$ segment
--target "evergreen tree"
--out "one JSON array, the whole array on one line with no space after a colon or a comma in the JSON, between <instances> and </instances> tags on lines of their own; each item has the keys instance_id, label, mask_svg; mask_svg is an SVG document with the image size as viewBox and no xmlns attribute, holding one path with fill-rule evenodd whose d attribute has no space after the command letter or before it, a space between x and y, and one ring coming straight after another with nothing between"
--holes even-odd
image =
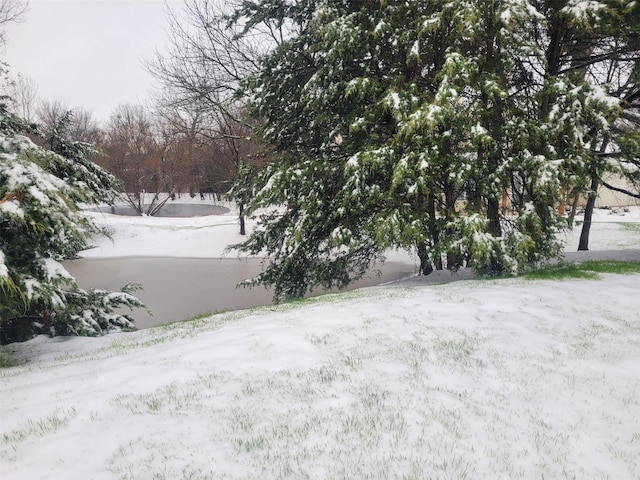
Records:
<instances>
[{"instance_id":1,"label":"evergreen tree","mask_svg":"<svg viewBox=\"0 0 640 480\"><path fill-rule=\"evenodd\" d=\"M562 223L554 207L561 201L562 187L582 173L594 138L605 138L618 104L585 79L573 81L547 70L553 18L524 0L490 0L418 2L342 1L295 2L300 9L275 8L280 1L244 2L247 26L273 13L275 24L293 22L296 33L265 58L259 71L245 86L253 101L253 114L265 121L264 136L281 156L265 173L253 197L252 209L261 211L259 227L239 248L250 253L268 252L271 261L253 282L275 286L277 299L299 297L315 286L343 286L361 275L390 248L415 249L421 261L421 271L468 266L485 275L513 274L560 253L557 233Z\"/></svg>"},{"instance_id":2,"label":"evergreen tree","mask_svg":"<svg viewBox=\"0 0 640 480\"><path fill-rule=\"evenodd\" d=\"M59 261L76 257L78 252L88 247L87 241L93 233L99 233L97 227L78 211L78 205L113 201L115 178L85 158L90 145L65 140L60 131L52 133L51 144L58 153L38 146L21 133L36 135L35 127L8 112L4 104L0 104L0 327L3 343L27 339L36 333L45 333L67 335L97 335L116 330L133 330L133 321L130 316L116 313L115 309L121 306L144 307L131 293L137 286L127 284L120 293L97 289L87 291L79 288L74 278L65 270Z\"/></svg>"},{"instance_id":3,"label":"evergreen tree","mask_svg":"<svg viewBox=\"0 0 640 480\"><path fill-rule=\"evenodd\" d=\"M545 78L559 90L549 89L550 94L543 104L543 113L552 115L560 123L556 145L573 159L567 184L573 196L584 195L587 199L584 221L578 249L587 251L592 214L599 186L618 189L604 180L610 172L628 178L633 185L638 176L640 151L634 138L637 132L637 122L634 114L640 94L640 9L635 2L619 2L615 1L587 2L565 0L542 2L540 6L547 21L539 27L537 36L546 53ZM623 193L637 197L640 193L622 189ZM573 112L567 117L566 110Z\"/></svg>"}]
</instances>

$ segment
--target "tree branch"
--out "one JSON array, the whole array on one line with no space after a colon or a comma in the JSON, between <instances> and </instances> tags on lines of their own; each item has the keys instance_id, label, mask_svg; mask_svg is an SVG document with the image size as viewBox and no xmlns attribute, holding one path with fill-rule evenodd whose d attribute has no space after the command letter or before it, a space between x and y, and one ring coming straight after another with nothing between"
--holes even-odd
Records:
<instances>
[{"instance_id":1,"label":"tree branch","mask_svg":"<svg viewBox=\"0 0 640 480\"><path fill-rule=\"evenodd\" d=\"M610 190L625 194L631 197L638 199L640 199L640 193L635 193L628 190L620 187L616 187L602 180L602 185Z\"/></svg>"}]
</instances>

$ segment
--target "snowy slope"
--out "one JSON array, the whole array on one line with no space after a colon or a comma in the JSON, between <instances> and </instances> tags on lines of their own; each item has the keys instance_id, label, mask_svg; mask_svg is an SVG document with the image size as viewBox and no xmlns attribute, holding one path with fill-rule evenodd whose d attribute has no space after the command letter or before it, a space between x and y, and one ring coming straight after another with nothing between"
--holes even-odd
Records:
<instances>
[{"instance_id":1,"label":"snowy slope","mask_svg":"<svg viewBox=\"0 0 640 480\"><path fill-rule=\"evenodd\" d=\"M487 479L591 478L640 479L640 305L636 291L640 275L604 275L600 280L532 281L521 279L458 282L444 285L377 287L297 303L221 314L189 322L97 338L38 338L26 343L0 347L2 359L19 365L0 369L0 476L3 480L42 479L120 479L423 478ZM174 219L113 219L106 215L101 218L114 229L115 245L101 255L143 254L151 248L175 255L175 239L191 242L190 255L218 255L233 236L234 216L196 220L181 228ZM615 218L600 211L592 242L628 248L638 245L637 212ZM145 247L132 254L135 244ZM229 233L218 238L212 232Z\"/></svg>"}]
</instances>

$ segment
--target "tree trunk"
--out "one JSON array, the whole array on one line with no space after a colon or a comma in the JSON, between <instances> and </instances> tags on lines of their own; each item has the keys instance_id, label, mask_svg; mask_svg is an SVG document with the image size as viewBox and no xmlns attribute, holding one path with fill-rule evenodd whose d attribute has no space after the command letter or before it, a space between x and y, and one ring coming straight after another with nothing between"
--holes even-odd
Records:
<instances>
[{"instance_id":1,"label":"tree trunk","mask_svg":"<svg viewBox=\"0 0 640 480\"><path fill-rule=\"evenodd\" d=\"M455 205L456 199L455 185L450 182L446 182L444 187L445 205L445 210L444 214L447 219L456 217ZM447 254L447 269L451 270L461 265L463 260L459 254L448 251ZM452 232L447 229L447 237L450 238Z\"/></svg>"},{"instance_id":2,"label":"tree trunk","mask_svg":"<svg viewBox=\"0 0 640 480\"><path fill-rule=\"evenodd\" d=\"M487 211L487 216L489 221L488 228L488 233L496 237L500 237L502 233L500 218L500 207L499 200L492 196L488 198Z\"/></svg>"},{"instance_id":3,"label":"tree trunk","mask_svg":"<svg viewBox=\"0 0 640 480\"><path fill-rule=\"evenodd\" d=\"M420 260L419 275L430 275L433 271L433 266L429 258L428 252L425 244L417 244L417 250L418 256Z\"/></svg>"},{"instance_id":4,"label":"tree trunk","mask_svg":"<svg viewBox=\"0 0 640 480\"><path fill-rule=\"evenodd\" d=\"M578 247L578 251L585 251L589 250L588 246L589 242L589 238L592 216L597 196L597 190L599 186L598 175L593 175L591 182L591 191L588 197L584 215L584 220L581 233Z\"/></svg>"},{"instance_id":5,"label":"tree trunk","mask_svg":"<svg viewBox=\"0 0 640 480\"><path fill-rule=\"evenodd\" d=\"M568 220L568 227L573 228L575 216L577 209L578 202L580 197L579 193L575 193L571 206L571 208L569 216L567 222Z\"/></svg>"},{"instance_id":6,"label":"tree trunk","mask_svg":"<svg viewBox=\"0 0 640 480\"><path fill-rule=\"evenodd\" d=\"M439 232L437 227L436 214L436 200L433 196L433 194L429 194L427 206L430 225L432 225L430 233L432 242L432 245L436 246L436 251L438 251L439 237ZM436 270L442 270L443 268L442 261L439 254L434 260L434 265Z\"/></svg>"},{"instance_id":7,"label":"tree trunk","mask_svg":"<svg viewBox=\"0 0 640 480\"><path fill-rule=\"evenodd\" d=\"M565 41L566 27L566 21L560 17L559 12L555 12L555 18L552 22L549 35L550 39L545 54L547 61L548 76L556 76L559 72L561 60L562 50Z\"/></svg>"},{"instance_id":8,"label":"tree trunk","mask_svg":"<svg viewBox=\"0 0 640 480\"><path fill-rule=\"evenodd\" d=\"M245 224L244 209L244 205L242 202L239 206L239 215L240 231L240 235L246 235Z\"/></svg>"}]
</instances>

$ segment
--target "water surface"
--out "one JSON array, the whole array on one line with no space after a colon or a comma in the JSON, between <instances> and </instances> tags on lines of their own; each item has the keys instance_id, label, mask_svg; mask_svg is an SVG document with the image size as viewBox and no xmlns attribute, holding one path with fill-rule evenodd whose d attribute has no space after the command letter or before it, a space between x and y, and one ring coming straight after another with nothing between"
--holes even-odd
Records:
<instances>
[{"instance_id":1,"label":"water surface","mask_svg":"<svg viewBox=\"0 0 640 480\"><path fill-rule=\"evenodd\" d=\"M229 213L230 209L224 206L207 204L168 203L162 206L158 212L153 215L156 217L196 217L214 215L221 215ZM137 210L130 205L121 205L117 206L106 206L91 208L87 210L118 215L138 217L140 216Z\"/></svg>"},{"instance_id":2,"label":"water surface","mask_svg":"<svg viewBox=\"0 0 640 480\"><path fill-rule=\"evenodd\" d=\"M220 259L149 257L127 257L104 259L82 259L65 262L65 266L83 288L105 288L117 290L129 282L140 283L144 288L135 295L152 310L153 317L142 310L136 310L133 314L139 329L185 319L204 314L271 304L273 293L263 287L237 288L238 283L259 273L261 269L261 261L257 259L224 258ZM380 268L380 277L373 271L369 277L354 283L349 289L375 285L401 279L414 274L415 266L397 262L386 262Z\"/></svg>"}]
</instances>

